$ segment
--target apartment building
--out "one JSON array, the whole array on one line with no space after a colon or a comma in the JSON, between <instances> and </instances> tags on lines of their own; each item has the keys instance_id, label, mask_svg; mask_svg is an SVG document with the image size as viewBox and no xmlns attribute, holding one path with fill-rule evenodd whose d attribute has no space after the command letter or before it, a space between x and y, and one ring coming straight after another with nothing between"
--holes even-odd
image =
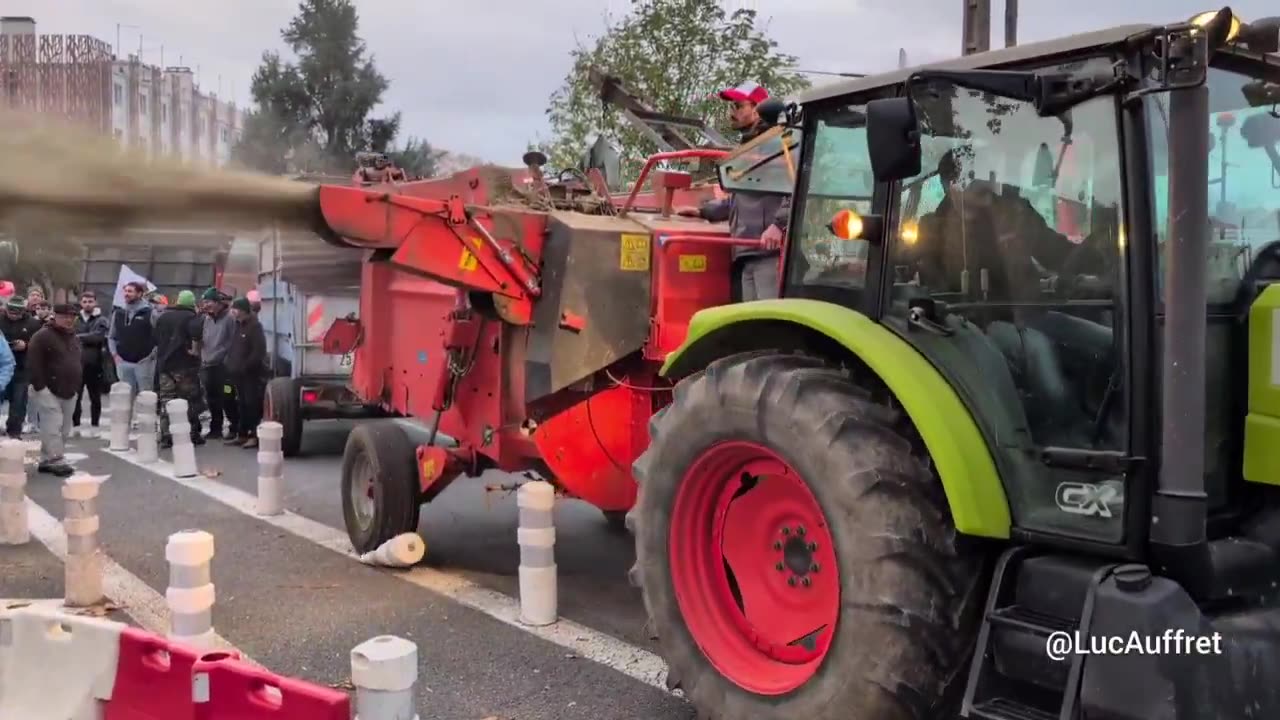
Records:
<instances>
[{"instance_id":1,"label":"apartment building","mask_svg":"<svg viewBox=\"0 0 1280 720\"><path fill-rule=\"evenodd\" d=\"M113 135L123 143L154 155L175 156L196 164L226 165L244 126L244 111L200 89L190 67L161 67L145 64L135 55L116 57L107 43L87 35L38 34L34 17L1 17L0 22L0 78L3 82L0 106L57 115Z\"/></svg>"}]
</instances>

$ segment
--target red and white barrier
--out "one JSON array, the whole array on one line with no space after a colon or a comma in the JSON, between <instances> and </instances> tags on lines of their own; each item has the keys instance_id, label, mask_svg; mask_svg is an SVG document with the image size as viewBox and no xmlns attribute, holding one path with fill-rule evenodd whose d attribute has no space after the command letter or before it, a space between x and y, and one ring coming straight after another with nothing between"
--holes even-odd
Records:
<instances>
[{"instance_id":1,"label":"red and white barrier","mask_svg":"<svg viewBox=\"0 0 1280 720\"><path fill-rule=\"evenodd\" d=\"M47 606L33 605L0 612L0 718L28 720L349 720L351 703L345 692L272 674L225 652L203 654L189 646L112 621L67 614Z\"/></svg>"},{"instance_id":2,"label":"red and white barrier","mask_svg":"<svg viewBox=\"0 0 1280 720\"><path fill-rule=\"evenodd\" d=\"M0 717L28 720L87 720L95 718L99 703L110 700L117 671L119 636L125 626L120 623L65 614L50 608L29 607L13 610L0 610L0 636L7 636L8 642L0 642Z\"/></svg>"}]
</instances>

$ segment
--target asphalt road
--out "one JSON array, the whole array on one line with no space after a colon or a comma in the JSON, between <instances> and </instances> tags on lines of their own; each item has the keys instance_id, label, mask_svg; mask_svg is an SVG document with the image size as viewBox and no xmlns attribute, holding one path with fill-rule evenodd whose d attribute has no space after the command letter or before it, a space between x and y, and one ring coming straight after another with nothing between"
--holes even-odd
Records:
<instances>
[{"instance_id":1,"label":"asphalt road","mask_svg":"<svg viewBox=\"0 0 1280 720\"><path fill-rule=\"evenodd\" d=\"M203 475L187 485L104 452L105 440L74 440L70 449L88 455L76 463L80 470L111 476L100 493L101 542L108 557L160 596L168 580L163 550L168 534L193 527L211 532L217 540L213 571L218 597L214 612L216 631L248 656L276 672L339 686L349 678L349 649L378 634L396 634L417 642L419 655L419 713L426 719L642 718L660 720L694 717L685 701L624 672L586 658L518 626L397 577L397 571L372 568L199 491L200 482L255 492L256 453L211 443L197 452ZM632 555L630 537L610 532L598 510L567 500L556 509L561 617L650 651L639 595L624 580ZM429 545L427 564L433 569L515 597L517 560L515 497L485 493L483 481L459 481L424 511L420 530ZM309 427L304 457L286 462L286 507L303 517L342 531L338 465L349 424L317 423ZM0 599L60 597L62 562L35 540L24 547L0 547ZM27 495L53 518L63 515L58 480L32 473Z\"/></svg>"},{"instance_id":2,"label":"asphalt road","mask_svg":"<svg viewBox=\"0 0 1280 720\"><path fill-rule=\"evenodd\" d=\"M557 544L556 549L561 615L654 652L655 647L645 628L646 618L639 592L628 583L627 572L635 560L632 536L608 530L602 513L590 505L574 500L561 500L556 509ZM515 493L486 491L485 486L509 483L518 478L492 471L481 478L458 480L422 510L419 531L428 545L427 566L459 573L477 583L515 597L518 593L519 548L516 542L517 510ZM345 421L309 422L304 433L302 456L286 460L286 508L337 529L344 529L340 488L340 462L346 439L355 423ZM217 480L256 494L256 451L210 443L198 451L202 471L218 470Z\"/></svg>"}]
</instances>

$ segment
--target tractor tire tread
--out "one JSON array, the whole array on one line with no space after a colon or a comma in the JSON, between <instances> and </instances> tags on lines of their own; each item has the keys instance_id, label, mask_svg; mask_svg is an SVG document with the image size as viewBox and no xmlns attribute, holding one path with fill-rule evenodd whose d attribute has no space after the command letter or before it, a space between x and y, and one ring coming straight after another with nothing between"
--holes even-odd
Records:
<instances>
[{"instance_id":1,"label":"tractor tire tread","mask_svg":"<svg viewBox=\"0 0 1280 720\"><path fill-rule=\"evenodd\" d=\"M651 445L636 462L635 475L640 484L636 512L637 562L629 575L641 585L645 607L670 673L702 717L831 720L855 715L893 720L928 720L956 709L971 657L988 581L988 552L956 533L942 487L914 426L879 382L853 379L850 372L811 356L758 352L723 358L677 384L672 404L651 420ZM759 442L784 455L809 482L833 529L842 581L841 613L833 645L822 667L803 687L781 697L759 697L742 689L713 668L685 627L671 583L668 561L671 509L684 467L702 447L729 437Z\"/></svg>"}]
</instances>

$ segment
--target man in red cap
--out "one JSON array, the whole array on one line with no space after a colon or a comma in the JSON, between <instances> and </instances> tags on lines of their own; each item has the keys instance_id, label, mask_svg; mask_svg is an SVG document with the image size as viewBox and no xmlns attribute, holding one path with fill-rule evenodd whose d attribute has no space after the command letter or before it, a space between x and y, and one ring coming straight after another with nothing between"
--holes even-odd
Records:
<instances>
[{"instance_id":1,"label":"man in red cap","mask_svg":"<svg viewBox=\"0 0 1280 720\"><path fill-rule=\"evenodd\" d=\"M700 217L710 222L728 221L732 238L761 238L763 247L734 247L733 252L734 274L736 294L743 302L777 297L779 278L779 252L785 232L789 205L787 196L737 191L726 199L707 201L698 208L682 208L678 214L693 217ZM769 125L759 116L758 105L769 98L767 90L755 82L747 81L718 93L719 98L731 104L729 111L731 125L741 133L741 142L745 144L769 129Z\"/></svg>"}]
</instances>

